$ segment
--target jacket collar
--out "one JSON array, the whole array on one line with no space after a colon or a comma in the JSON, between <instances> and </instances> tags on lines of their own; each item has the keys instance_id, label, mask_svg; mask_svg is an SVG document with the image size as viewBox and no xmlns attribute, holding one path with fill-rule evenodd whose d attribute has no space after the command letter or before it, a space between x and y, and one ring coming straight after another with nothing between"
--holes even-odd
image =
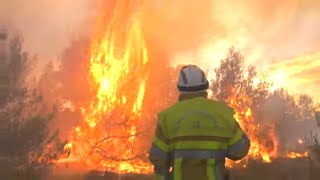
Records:
<instances>
[{"instance_id":1,"label":"jacket collar","mask_svg":"<svg viewBox=\"0 0 320 180\"><path fill-rule=\"evenodd\" d=\"M201 91L203 92L189 93L181 93L179 96L179 101L182 101L195 98L200 97L208 98L207 97L208 95L206 91Z\"/></svg>"}]
</instances>

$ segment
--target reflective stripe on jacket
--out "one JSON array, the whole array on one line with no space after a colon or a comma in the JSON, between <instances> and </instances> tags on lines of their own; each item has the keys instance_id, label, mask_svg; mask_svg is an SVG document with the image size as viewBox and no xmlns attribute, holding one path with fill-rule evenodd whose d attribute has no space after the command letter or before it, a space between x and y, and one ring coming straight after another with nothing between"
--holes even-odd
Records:
<instances>
[{"instance_id":1,"label":"reflective stripe on jacket","mask_svg":"<svg viewBox=\"0 0 320 180\"><path fill-rule=\"evenodd\" d=\"M233 117L233 110L221 103L201 97L196 97L181 101L164 111L158 114L158 123L152 145L149 154L149 158L154 167L154 169L157 179L192 180L224 180L226 175L225 164L225 157L229 158L233 160L239 160L246 156L250 146L250 142L248 138L239 126ZM169 172L170 167L173 167L173 173Z\"/></svg>"}]
</instances>

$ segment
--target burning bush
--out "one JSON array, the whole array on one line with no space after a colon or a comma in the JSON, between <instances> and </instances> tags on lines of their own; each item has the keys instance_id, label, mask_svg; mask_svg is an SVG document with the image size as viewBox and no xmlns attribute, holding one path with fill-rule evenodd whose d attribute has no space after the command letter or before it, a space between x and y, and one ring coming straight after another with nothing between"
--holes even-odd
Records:
<instances>
[{"instance_id":1,"label":"burning bush","mask_svg":"<svg viewBox=\"0 0 320 180\"><path fill-rule=\"evenodd\" d=\"M267 81L267 76L258 74L252 66L245 70L243 56L232 48L228 52L227 58L221 61L220 67L214 71L216 79L213 80L211 89L213 94L218 100L227 104L235 109L235 117L240 125L248 135L251 140L251 148L246 159L237 163L246 166L246 162L250 159L260 160L264 162L270 162L274 159L284 157L294 158L299 157L307 157L308 153L306 148L297 148L297 144L303 144L303 133L299 133L305 126L295 127L299 124L312 124L314 117L312 111L315 105L311 97L307 95L300 95L297 100L283 89L272 91L269 88L273 85ZM289 152L297 150L301 152ZM292 133L293 127L296 131Z\"/></svg>"}]
</instances>

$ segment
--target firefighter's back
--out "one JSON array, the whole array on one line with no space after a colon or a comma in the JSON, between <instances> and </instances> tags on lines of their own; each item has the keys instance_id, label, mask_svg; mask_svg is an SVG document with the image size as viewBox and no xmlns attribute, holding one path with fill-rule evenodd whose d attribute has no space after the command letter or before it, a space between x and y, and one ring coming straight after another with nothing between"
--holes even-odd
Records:
<instances>
[{"instance_id":1,"label":"firefighter's back","mask_svg":"<svg viewBox=\"0 0 320 180\"><path fill-rule=\"evenodd\" d=\"M160 119L160 123L166 136L168 137L170 150L172 156L173 162L172 161L174 176L174 180L218 180L223 179L225 169L224 167L224 163L228 147L229 140L233 135L236 124L233 118L233 110L225 105L213 100L202 97L197 97L181 101L169 108L159 114Z\"/></svg>"}]
</instances>

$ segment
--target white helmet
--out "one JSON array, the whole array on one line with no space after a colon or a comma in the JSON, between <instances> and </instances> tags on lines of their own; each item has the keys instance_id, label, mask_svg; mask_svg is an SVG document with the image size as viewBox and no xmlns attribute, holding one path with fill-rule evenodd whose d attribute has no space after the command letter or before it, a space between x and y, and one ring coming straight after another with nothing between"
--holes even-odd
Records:
<instances>
[{"instance_id":1,"label":"white helmet","mask_svg":"<svg viewBox=\"0 0 320 180\"><path fill-rule=\"evenodd\" d=\"M185 66L181 69L178 81L178 83L177 87L181 94L182 93L190 93L204 91L208 89L209 87L209 83L204 72L201 69L194 65L187 65L189 66Z\"/></svg>"}]
</instances>

